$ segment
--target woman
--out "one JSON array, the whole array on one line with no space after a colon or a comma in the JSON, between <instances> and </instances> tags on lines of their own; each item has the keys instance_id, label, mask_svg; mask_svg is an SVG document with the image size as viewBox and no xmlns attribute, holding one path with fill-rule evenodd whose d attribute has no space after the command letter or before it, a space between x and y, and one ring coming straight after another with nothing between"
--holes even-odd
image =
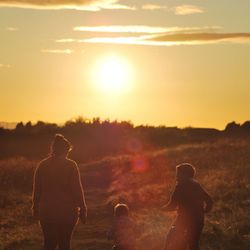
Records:
<instances>
[{"instance_id":1,"label":"woman","mask_svg":"<svg viewBox=\"0 0 250 250\"><path fill-rule=\"evenodd\" d=\"M34 175L33 192L33 215L40 220L40 225L41 225L44 237L44 250L54 250L58 245L60 250L70 250L70 243L72 232L79 218L84 223L86 222L87 210L79 172L77 164L73 161L67 158L69 152L72 148L70 142L63 136L57 133L51 145L51 151L50 156L39 163Z\"/></svg>"}]
</instances>

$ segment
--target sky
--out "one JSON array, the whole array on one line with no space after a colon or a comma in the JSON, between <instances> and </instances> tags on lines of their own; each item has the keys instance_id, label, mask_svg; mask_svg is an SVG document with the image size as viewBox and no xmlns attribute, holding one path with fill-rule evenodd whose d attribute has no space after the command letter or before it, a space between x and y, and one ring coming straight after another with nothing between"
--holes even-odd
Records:
<instances>
[{"instance_id":1,"label":"sky","mask_svg":"<svg viewBox=\"0 0 250 250\"><path fill-rule=\"evenodd\" d=\"M78 116L90 119L97 117L103 119L131 121L135 124L187 127L210 127L223 129L228 122L235 121L241 123L250 119L250 75L249 71L250 59L250 0L128 0L124 1L110 0L0 0L0 36L1 40L0 53L0 121L11 122L43 121L61 123Z\"/></svg>"}]
</instances>

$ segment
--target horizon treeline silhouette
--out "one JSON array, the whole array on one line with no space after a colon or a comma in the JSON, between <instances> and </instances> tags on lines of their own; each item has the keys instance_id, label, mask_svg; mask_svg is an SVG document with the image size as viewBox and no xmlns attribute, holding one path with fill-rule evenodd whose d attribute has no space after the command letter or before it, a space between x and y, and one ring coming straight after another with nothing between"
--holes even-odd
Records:
<instances>
[{"instance_id":1,"label":"horizon treeline silhouette","mask_svg":"<svg viewBox=\"0 0 250 250\"><path fill-rule=\"evenodd\" d=\"M128 121L118 121L102 120L98 117L91 120L79 117L75 119L67 121L64 125L60 126L54 123L46 123L40 120L36 124L19 122L14 129L0 128L0 159L22 156L31 159L40 159L48 154L49 144L55 133L60 133L66 136L74 144L74 149L71 154L72 158L80 162L85 162L100 159L107 156L113 156L123 154L139 154L146 151L183 144L211 142L219 139L235 137L243 138L250 137L250 121L240 124L233 122L228 123L223 131L211 128L196 128L190 127L184 128L161 126L156 127L145 125L136 126Z\"/></svg>"}]
</instances>

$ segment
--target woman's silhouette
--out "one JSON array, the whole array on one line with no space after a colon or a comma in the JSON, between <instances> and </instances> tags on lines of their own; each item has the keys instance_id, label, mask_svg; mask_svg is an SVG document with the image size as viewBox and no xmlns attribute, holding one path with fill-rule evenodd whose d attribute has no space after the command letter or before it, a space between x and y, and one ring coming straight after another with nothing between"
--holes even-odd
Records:
<instances>
[{"instance_id":1,"label":"woman's silhouette","mask_svg":"<svg viewBox=\"0 0 250 250\"><path fill-rule=\"evenodd\" d=\"M78 218L85 224L87 211L80 175L77 164L73 161L66 157L72 148L70 142L63 136L57 133L51 145L51 151L50 156L39 163L34 174L33 193L33 215L39 219L42 229L44 237L44 250L54 250L58 245L60 250L70 250L70 242L72 233L75 225L76 225Z\"/></svg>"}]
</instances>

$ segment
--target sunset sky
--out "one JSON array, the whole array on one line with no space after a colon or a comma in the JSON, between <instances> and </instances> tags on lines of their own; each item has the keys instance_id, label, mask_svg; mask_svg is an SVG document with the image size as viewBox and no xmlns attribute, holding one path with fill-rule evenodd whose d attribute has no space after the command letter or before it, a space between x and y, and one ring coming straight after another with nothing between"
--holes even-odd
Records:
<instances>
[{"instance_id":1,"label":"sunset sky","mask_svg":"<svg viewBox=\"0 0 250 250\"><path fill-rule=\"evenodd\" d=\"M88 118L97 117L131 121L135 124L161 125L182 127L186 126L224 128L227 123L233 120L240 123L250 119L250 0L128 0L124 1L108 0L44 0L0 0L0 36L1 40L0 53L0 121L13 122L41 121L62 123L74 117L81 116Z\"/></svg>"}]
</instances>

